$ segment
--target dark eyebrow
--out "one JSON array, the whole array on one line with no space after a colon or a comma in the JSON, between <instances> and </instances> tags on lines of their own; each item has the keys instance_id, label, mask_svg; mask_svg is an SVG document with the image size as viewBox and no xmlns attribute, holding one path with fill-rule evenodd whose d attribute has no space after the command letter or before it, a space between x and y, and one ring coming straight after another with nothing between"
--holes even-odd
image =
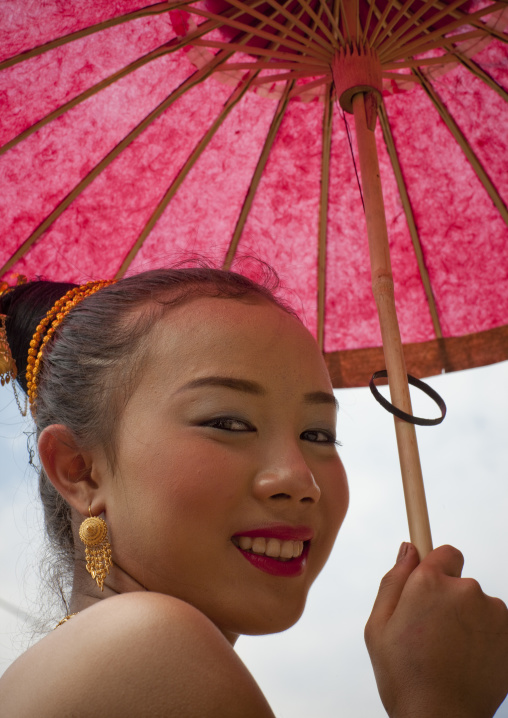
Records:
<instances>
[{"instance_id":1,"label":"dark eyebrow","mask_svg":"<svg viewBox=\"0 0 508 718\"><path fill-rule=\"evenodd\" d=\"M209 386L223 387L237 390L256 395L265 395L266 393L262 386L256 382L247 380L222 376L208 376L191 381L179 389L179 392L188 389Z\"/></svg>"},{"instance_id":2,"label":"dark eyebrow","mask_svg":"<svg viewBox=\"0 0 508 718\"><path fill-rule=\"evenodd\" d=\"M248 380L222 376L209 376L196 379L186 384L180 388L178 393L184 390L206 386L219 387L224 387L251 394L261 396L266 395L266 392L260 384L256 382ZM310 404L331 404L338 410L339 407L338 402L333 394L322 391L316 391L304 395L304 402Z\"/></svg>"},{"instance_id":3,"label":"dark eyebrow","mask_svg":"<svg viewBox=\"0 0 508 718\"><path fill-rule=\"evenodd\" d=\"M304 395L304 401L309 404L332 404L338 412L339 404L337 400L334 395L327 392L321 391L318 391L310 393Z\"/></svg>"}]
</instances>

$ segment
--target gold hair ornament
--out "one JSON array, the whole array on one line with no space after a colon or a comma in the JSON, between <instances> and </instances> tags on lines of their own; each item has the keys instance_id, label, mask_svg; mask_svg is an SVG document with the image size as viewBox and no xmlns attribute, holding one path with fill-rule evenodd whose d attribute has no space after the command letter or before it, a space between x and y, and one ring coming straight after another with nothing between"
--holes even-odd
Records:
<instances>
[{"instance_id":1,"label":"gold hair ornament","mask_svg":"<svg viewBox=\"0 0 508 718\"><path fill-rule=\"evenodd\" d=\"M60 299L55 303L37 327L30 344L30 348L28 353L26 377L28 393L32 414L34 415L38 390L38 381L45 347L69 312L84 299L99 290L116 282L116 280L103 280L99 281L92 281L80 286L71 289Z\"/></svg>"},{"instance_id":2,"label":"gold hair ornament","mask_svg":"<svg viewBox=\"0 0 508 718\"><path fill-rule=\"evenodd\" d=\"M0 314L0 383L3 386L16 378L17 370L15 362L11 352L7 337L5 322L7 318L5 314Z\"/></svg>"},{"instance_id":3,"label":"gold hair ornament","mask_svg":"<svg viewBox=\"0 0 508 718\"><path fill-rule=\"evenodd\" d=\"M27 408L25 397L25 405L23 410L14 382L17 375L17 368L8 341L6 329L6 325L7 315L0 314L0 384L3 386L11 382L17 406L22 416L26 416ZM0 282L0 296L15 288L6 282ZM17 275L17 285L24 284L27 280L24 275Z\"/></svg>"},{"instance_id":4,"label":"gold hair ornament","mask_svg":"<svg viewBox=\"0 0 508 718\"><path fill-rule=\"evenodd\" d=\"M101 590L103 592L103 583L113 564L112 557L111 546L108 539L107 524L101 517L92 517L91 512L91 507L89 507L89 518L87 518L80 524L79 534L81 541L85 544L86 568Z\"/></svg>"}]
</instances>

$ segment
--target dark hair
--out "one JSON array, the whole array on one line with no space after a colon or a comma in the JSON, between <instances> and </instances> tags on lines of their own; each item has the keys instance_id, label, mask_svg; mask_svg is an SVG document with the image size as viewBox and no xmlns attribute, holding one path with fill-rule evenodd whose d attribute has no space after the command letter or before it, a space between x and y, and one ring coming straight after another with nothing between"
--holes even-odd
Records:
<instances>
[{"instance_id":1,"label":"dark hair","mask_svg":"<svg viewBox=\"0 0 508 718\"><path fill-rule=\"evenodd\" d=\"M257 267L262 269L262 285L238 273L216 269L201 262L200 266L152 270L123 279L86 298L68 314L45 349L38 385L37 409L35 418L37 438L45 427L57 423L66 425L73 433L82 449L102 445L110 462L114 465L115 420L133 389L144 357L149 350L147 338L155 324L168 309L195 297L205 296L240 300L249 297L257 297L275 304L291 314L295 314L284 301L275 297L279 282L276 273L260 261ZM7 336L18 371L17 381L26 393L27 388L25 377L29 344L38 324L56 301L76 284L36 281L17 286L0 297L0 312L7 315L6 326ZM74 551L70 508L54 487L40 467L39 490L43 505L46 530L52 550L61 572L66 572L68 578L73 567Z\"/></svg>"}]
</instances>

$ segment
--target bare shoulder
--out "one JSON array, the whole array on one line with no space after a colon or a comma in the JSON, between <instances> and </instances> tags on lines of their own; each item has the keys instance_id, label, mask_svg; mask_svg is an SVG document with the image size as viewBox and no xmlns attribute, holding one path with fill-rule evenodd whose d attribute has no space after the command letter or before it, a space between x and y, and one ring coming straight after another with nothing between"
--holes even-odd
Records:
<instances>
[{"instance_id":1,"label":"bare shoulder","mask_svg":"<svg viewBox=\"0 0 508 718\"><path fill-rule=\"evenodd\" d=\"M0 703L3 715L13 718L49 718L70 716L80 718L97 715L97 710L110 717L128 717L231 718L273 718L273 714L255 681L222 634L203 614L190 605L171 597L148 593L130 593L108 599L84 611L33 646L11 666L0 680Z\"/></svg>"}]
</instances>

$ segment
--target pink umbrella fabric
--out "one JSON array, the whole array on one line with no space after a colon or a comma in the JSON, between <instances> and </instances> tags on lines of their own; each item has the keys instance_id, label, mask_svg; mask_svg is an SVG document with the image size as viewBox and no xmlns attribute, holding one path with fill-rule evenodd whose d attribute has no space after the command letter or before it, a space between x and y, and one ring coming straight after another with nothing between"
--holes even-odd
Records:
<instances>
[{"instance_id":1,"label":"pink umbrella fabric","mask_svg":"<svg viewBox=\"0 0 508 718\"><path fill-rule=\"evenodd\" d=\"M204 35L200 23L214 23L209 14L231 13L233 3L145 3L135 0L26 3L7 0L0 6L1 52L0 76L2 105L0 173L0 278L10 280L16 273L80 282L173 263L192 253L208 256L220 266L247 254L264 259L278 271L290 299L313 333L320 336L336 387L360 385L384 365L376 309L372 295L364 213L355 168L356 149L353 123L332 94L330 69L317 51L305 74L294 65L288 39L275 48L269 37L227 57L230 69L217 64L226 42L238 42L238 28L213 28ZM417 66L383 69L383 110L376 131L399 319L408 372L420 376L508 359L508 67L506 3L454 3L450 13L484 13L462 31L473 37L452 36L461 58L440 60L443 50L421 52ZM326 217L326 257L323 329L319 330L320 218ZM278 56L267 69L252 68L268 45ZM323 209L323 164L328 141L329 196ZM257 185L252 183L264 146L270 148ZM389 6L383 28L402 3L383 3L379 12ZM494 37L479 37L479 23L491 29ZM98 82L105 87L77 103ZM416 0L405 7L416 13L424 5ZM257 271L247 262L237 266L246 274ZM455 129L465 138L466 149L456 140ZM414 79L418 73L425 79L426 91ZM63 44L44 45L67 35ZM123 70L143 58L133 72ZM83 29L103 23L94 33ZM230 246L236 228L238 244ZM275 18L283 17L277 3Z\"/></svg>"}]
</instances>

